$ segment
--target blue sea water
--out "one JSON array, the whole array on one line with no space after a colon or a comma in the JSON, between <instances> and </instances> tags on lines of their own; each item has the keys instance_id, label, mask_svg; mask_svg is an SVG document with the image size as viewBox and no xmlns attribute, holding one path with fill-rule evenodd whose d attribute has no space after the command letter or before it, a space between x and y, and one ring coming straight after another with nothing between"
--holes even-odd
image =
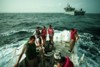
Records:
<instances>
[{"instance_id":1,"label":"blue sea water","mask_svg":"<svg viewBox=\"0 0 100 67\"><path fill-rule=\"evenodd\" d=\"M76 28L78 31L78 35L79 33L80 38L78 42L79 45L77 51L78 49L78 54L80 57L84 53L87 58L87 65L89 65L89 67L100 67L100 60L99 62L100 56L100 33L99 35L100 27L100 14L87 14L83 16L74 16L68 15L61 13L0 13L0 67L7 67L5 66L11 59L12 54L11 56L11 54L13 50L14 47L17 47L23 44L23 41L31 36L36 28L38 26L42 27L44 25L47 27L51 24L55 30L62 31L66 29L66 30L70 30L72 28ZM8 67L10 67L9 65Z\"/></svg>"}]
</instances>

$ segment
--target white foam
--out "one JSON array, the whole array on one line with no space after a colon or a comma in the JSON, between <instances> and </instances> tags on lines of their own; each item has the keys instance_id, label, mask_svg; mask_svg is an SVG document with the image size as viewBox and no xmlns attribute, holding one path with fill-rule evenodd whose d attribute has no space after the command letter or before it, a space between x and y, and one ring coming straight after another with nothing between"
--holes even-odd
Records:
<instances>
[{"instance_id":1,"label":"white foam","mask_svg":"<svg viewBox=\"0 0 100 67\"><path fill-rule=\"evenodd\" d=\"M67 30L63 30L65 31L55 32L54 36L53 40L54 38L54 41L65 41L69 42L70 40L70 31ZM48 41L48 38L47 39Z\"/></svg>"}]
</instances>

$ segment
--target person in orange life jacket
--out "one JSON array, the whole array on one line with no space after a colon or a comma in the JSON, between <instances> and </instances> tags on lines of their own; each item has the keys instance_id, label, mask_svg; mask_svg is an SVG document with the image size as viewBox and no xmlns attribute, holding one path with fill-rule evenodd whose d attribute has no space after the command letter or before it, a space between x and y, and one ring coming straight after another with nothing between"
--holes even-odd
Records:
<instances>
[{"instance_id":1,"label":"person in orange life jacket","mask_svg":"<svg viewBox=\"0 0 100 67\"><path fill-rule=\"evenodd\" d=\"M42 40L43 40L43 44L45 47L46 42L47 30L45 26L43 26L43 28L41 32Z\"/></svg>"},{"instance_id":2,"label":"person in orange life jacket","mask_svg":"<svg viewBox=\"0 0 100 67\"><path fill-rule=\"evenodd\" d=\"M51 25L49 25L48 32L50 41L53 43L53 42L54 30Z\"/></svg>"},{"instance_id":3,"label":"person in orange life jacket","mask_svg":"<svg viewBox=\"0 0 100 67\"><path fill-rule=\"evenodd\" d=\"M57 66L58 67L74 67L74 65L72 61L71 61L69 57L60 57L62 58L58 61Z\"/></svg>"},{"instance_id":4,"label":"person in orange life jacket","mask_svg":"<svg viewBox=\"0 0 100 67\"><path fill-rule=\"evenodd\" d=\"M76 29L72 28L71 30L70 37L70 48L69 50L71 53L74 47L75 43L79 38L78 34Z\"/></svg>"},{"instance_id":5,"label":"person in orange life jacket","mask_svg":"<svg viewBox=\"0 0 100 67\"><path fill-rule=\"evenodd\" d=\"M22 58L22 56L24 53L24 51L26 55L26 59L27 65L25 64L26 67L38 67L38 63L36 49L35 40L35 36L31 36L28 42L28 43L25 44L21 53L18 59L17 64L16 63L14 67L18 67L20 59Z\"/></svg>"}]
</instances>

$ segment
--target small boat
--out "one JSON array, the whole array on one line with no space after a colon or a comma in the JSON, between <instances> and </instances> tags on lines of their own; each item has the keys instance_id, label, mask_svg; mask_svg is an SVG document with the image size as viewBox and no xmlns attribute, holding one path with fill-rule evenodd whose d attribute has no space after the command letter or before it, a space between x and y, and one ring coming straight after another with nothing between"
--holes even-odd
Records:
<instances>
[{"instance_id":1,"label":"small boat","mask_svg":"<svg viewBox=\"0 0 100 67\"><path fill-rule=\"evenodd\" d=\"M82 57L78 57L77 52L77 46L74 47L74 52L71 52L71 54L68 50L69 46L70 35L70 31L66 30L62 31L55 31L54 38L54 48L52 49L48 49L51 47L53 46L50 46L48 41L49 39L48 35L47 34L47 39L46 44L49 48L47 48L46 47L47 52L45 53L44 54L42 58L39 58L39 67L56 67L55 57L56 58L57 58L56 55L56 54L60 54L60 56L64 56L64 57L68 56L71 60L73 63L75 67L81 67L80 63L83 63L80 61L84 61L84 53ZM25 54L24 54L20 61L19 66L20 67L25 67L26 64L27 66L26 57L25 59ZM16 49L15 52L15 57L18 57L16 58L17 60L22 49L22 47L25 45L22 45ZM39 57L41 56L39 55L38 55ZM27 40L26 41L27 43ZM37 51L38 53L38 50ZM80 59L82 60L79 60Z\"/></svg>"}]
</instances>

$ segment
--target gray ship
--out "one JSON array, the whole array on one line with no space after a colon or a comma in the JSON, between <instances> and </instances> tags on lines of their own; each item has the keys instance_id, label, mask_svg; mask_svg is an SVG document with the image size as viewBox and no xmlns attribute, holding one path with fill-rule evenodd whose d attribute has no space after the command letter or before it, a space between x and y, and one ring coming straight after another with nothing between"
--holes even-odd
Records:
<instances>
[{"instance_id":1,"label":"gray ship","mask_svg":"<svg viewBox=\"0 0 100 67\"><path fill-rule=\"evenodd\" d=\"M65 12L65 14L74 15L84 15L85 14L85 10L84 12L82 8L79 10L77 10L69 5L68 6L64 8Z\"/></svg>"}]
</instances>

